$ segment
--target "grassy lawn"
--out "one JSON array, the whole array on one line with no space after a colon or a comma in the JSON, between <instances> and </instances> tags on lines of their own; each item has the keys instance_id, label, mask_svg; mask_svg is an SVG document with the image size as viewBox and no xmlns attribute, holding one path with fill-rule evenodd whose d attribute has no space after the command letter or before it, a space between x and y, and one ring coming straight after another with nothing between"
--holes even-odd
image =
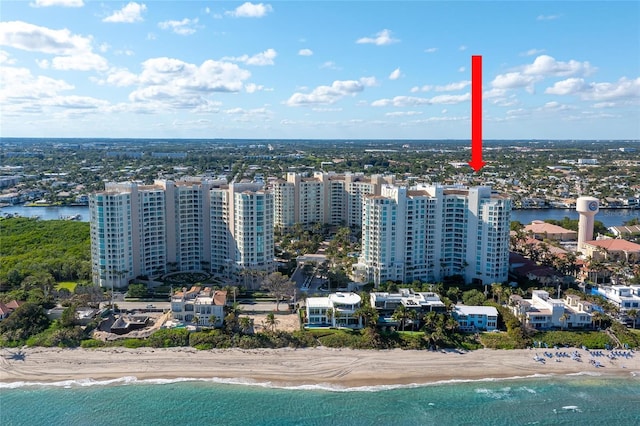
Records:
<instances>
[{"instance_id":1,"label":"grassy lawn","mask_svg":"<svg viewBox=\"0 0 640 426\"><path fill-rule=\"evenodd\" d=\"M59 290L63 288L64 288L68 289L71 293L73 293L77 284L77 282L73 281L61 281L63 282L58 282L56 285L56 289Z\"/></svg>"}]
</instances>

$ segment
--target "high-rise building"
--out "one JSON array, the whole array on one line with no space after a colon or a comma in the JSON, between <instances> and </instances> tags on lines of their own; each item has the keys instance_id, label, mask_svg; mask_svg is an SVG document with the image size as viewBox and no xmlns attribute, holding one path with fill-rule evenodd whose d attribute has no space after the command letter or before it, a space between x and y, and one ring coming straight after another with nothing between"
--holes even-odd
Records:
<instances>
[{"instance_id":1,"label":"high-rise building","mask_svg":"<svg viewBox=\"0 0 640 426\"><path fill-rule=\"evenodd\" d=\"M439 281L447 276L460 275L467 282L489 283L506 281L508 272L508 251L511 203L509 198L499 194L492 193L489 187L462 188L457 187L423 186L411 188L392 186L384 186L380 195L369 195L364 198L362 218L362 249L358 263L354 268L355 275L362 281L373 282L377 285L388 280L407 282L418 280L430 282Z\"/></svg>"},{"instance_id":2,"label":"high-rise building","mask_svg":"<svg viewBox=\"0 0 640 426\"><path fill-rule=\"evenodd\" d=\"M394 183L394 177L377 175L365 176L361 173L351 173L339 174L331 172L315 172L310 178L298 173L288 172L285 180L278 180L272 183L270 187L274 192L275 202L275 225L285 230L297 223L304 225L310 225L316 223L333 225L360 226L362 219L362 200L365 195L372 194L379 195L382 185Z\"/></svg>"},{"instance_id":3,"label":"high-rise building","mask_svg":"<svg viewBox=\"0 0 640 426\"><path fill-rule=\"evenodd\" d=\"M93 272L95 282L101 286L119 288L126 287L129 280L142 275L153 277L175 271L209 271L230 279L238 279L242 270L248 269L267 272L274 271L273 212L273 195L259 184L247 183L229 184L225 182L196 178L186 178L179 181L157 180L152 186L135 183L107 183L104 191L90 195L90 212Z\"/></svg>"}]
</instances>

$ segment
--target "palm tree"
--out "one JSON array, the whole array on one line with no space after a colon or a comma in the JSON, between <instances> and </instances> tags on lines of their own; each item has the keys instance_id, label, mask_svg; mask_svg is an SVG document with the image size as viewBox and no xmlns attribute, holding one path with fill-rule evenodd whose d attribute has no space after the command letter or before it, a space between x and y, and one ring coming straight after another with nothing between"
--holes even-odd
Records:
<instances>
[{"instance_id":1,"label":"palm tree","mask_svg":"<svg viewBox=\"0 0 640 426\"><path fill-rule=\"evenodd\" d=\"M209 324L210 326L215 328L218 318L216 315L211 315L209 318Z\"/></svg>"},{"instance_id":2,"label":"palm tree","mask_svg":"<svg viewBox=\"0 0 640 426\"><path fill-rule=\"evenodd\" d=\"M327 322L331 325L333 325L332 318L333 320L334 311L332 308L328 308L330 309L327 309L326 314Z\"/></svg>"},{"instance_id":3,"label":"palm tree","mask_svg":"<svg viewBox=\"0 0 640 426\"><path fill-rule=\"evenodd\" d=\"M411 322L411 327L412 331L415 331L415 327L416 321L417 320L419 316L416 310L414 309L410 309L408 312L407 317Z\"/></svg>"},{"instance_id":4,"label":"palm tree","mask_svg":"<svg viewBox=\"0 0 640 426\"><path fill-rule=\"evenodd\" d=\"M598 324L598 328L601 328L601 325L602 321L604 318L603 314L597 311L592 314L592 322L597 322Z\"/></svg>"},{"instance_id":5,"label":"palm tree","mask_svg":"<svg viewBox=\"0 0 640 426\"><path fill-rule=\"evenodd\" d=\"M405 326L405 322L408 317L408 313L407 308L403 305L399 305L393 313L392 316L393 319L400 322L401 324L402 331L404 331Z\"/></svg>"},{"instance_id":6,"label":"palm tree","mask_svg":"<svg viewBox=\"0 0 640 426\"><path fill-rule=\"evenodd\" d=\"M362 306L354 313L358 316L363 319L363 326L366 327L368 326L375 327L376 324L379 317L378 313L376 309L370 306Z\"/></svg>"},{"instance_id":7,"label":"palm tree","mask_svg":"<svg viewBox=\"0 0 640 426\"><path fill-rule=\"evenodd\" d=\"M627 311L627 316L632 319L632 325L635 330L636 320L638 316L638 310L636 309L631 309Z\"/></svg>"},{"instance_id":8,"label":"palm tree","mask_svg":"<svg viewBox=\"0 0 640 426\"><path fill-rule=\"evenodd\" d=\"M564 313L560 316L559 320L560 320L562 324L562 328L565 329L566 327L566 322L570 317L567 313Z\"/></svg>"},{"instance_id":9,"label":"palm tree","mask_svg":"<svg viewBox=\"0 0 640 426\"><path fill-rule=\"evenodd\" d=\"M271 332L275 332L276 326L279 322L276 318L274 313L270 312L266 317L265 322L266 325L271 328Z\"/></svg>"},{"instance_id":10,"label":"palm tree","mask_svg":"<svg viewBox=\"0 0 640 426\"><path fill-rule=\"evenodd\" d=\"M246 334L252 334L253 323L253 319L247 316L239 318L239 321L241 329L241 333Z\"/></svg>"}]
</instances>

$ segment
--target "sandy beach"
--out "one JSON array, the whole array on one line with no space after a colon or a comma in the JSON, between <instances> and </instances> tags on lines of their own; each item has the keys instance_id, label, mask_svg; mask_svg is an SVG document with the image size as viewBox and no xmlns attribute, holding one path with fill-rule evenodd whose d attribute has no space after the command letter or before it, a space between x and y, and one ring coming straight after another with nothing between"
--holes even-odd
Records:
<instances>
[{"instance_id":1,"label":"sandy beach","mask_svg":"<svg viewBox=\"0 0 640 426\"><path fill-rule=\"evenodd\" d=\"M640 373L640 355L612 360L604 356L594 358L587 351L579 350L583 362L574 361L570 358L563 358L558 362L550 358L543 364L534 360L535 354L544 355L541 350L479 350L465 353L391 350L360 350L319 348L297 349L268 349L250 350L234 349L201 351L191 348L151 349L102 348L94 349L23 348L19 349L0 349L0 382L57 382L71 380L106 380L132 376L138 379L211 378L249 380L284 385L323 384L349 387L398 384L422 384L453 380L471 380L583 373L593 373L628 377ZM597 367L588 361L597 359L603 366Z\"/></svg>"}]
</instances>

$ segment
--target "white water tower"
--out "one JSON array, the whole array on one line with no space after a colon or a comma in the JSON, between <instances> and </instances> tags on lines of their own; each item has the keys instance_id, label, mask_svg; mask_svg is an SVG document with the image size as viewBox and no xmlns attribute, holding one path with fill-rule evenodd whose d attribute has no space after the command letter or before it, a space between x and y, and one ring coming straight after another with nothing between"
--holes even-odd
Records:
<instances>
[{"instance_id":1,"label":"white water tower","mask_svg":"<svg viewBox=\"0 0 640 426\"><path fill-rule=\"evenodd\" d=\"M593 240L594 224L594 218L599 210L599 199L592 197L579 197L576 201L576 210L579 214L578 245L577 247L578 251L582 251L584 242Z\"/></svg>"}]
</instances>

